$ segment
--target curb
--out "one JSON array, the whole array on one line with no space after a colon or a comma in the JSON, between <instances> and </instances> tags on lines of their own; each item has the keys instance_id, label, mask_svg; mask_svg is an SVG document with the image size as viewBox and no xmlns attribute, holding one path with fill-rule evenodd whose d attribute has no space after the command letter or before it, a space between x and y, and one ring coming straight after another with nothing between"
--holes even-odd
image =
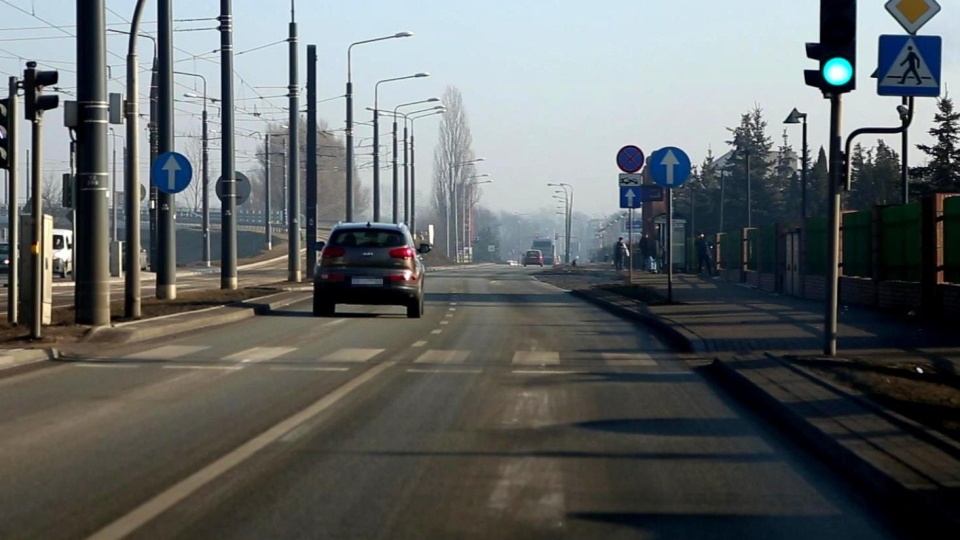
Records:
<instances>
[{"instance_id":1,"label":"curb","mask_svg":"<svg viewBox=\"0 0 960 540\"><path fill-rule=\"evenodd\" d=\"M920 535L931 538L943 537L956 538L960 532L960 510L928 492L913 490L899 482L885 471L860 456L831 435L810 422L799 412L756 384L737 370L720 359L716 359L704 369L723 385L732 389L731 395L744 402L754 405L753 409L771 418L784 429L796 435L812 448L822 459L859 484L899 508L908 507L903 515L918 514L927 517L930 536ZM791 368L790 364L774 356L764 354L760 355L781 367ZM830 385L821 387L837 395L839 399L847 399L850 395ZM951 534L943 535L943 529L954 530ZM875 412L875 406L870 408L871 412Z\"/></svg>"},{"instance_id":2,"label":"curb","mask_svg":"<svg viewBox=\"0 0 960 540\"><path fill-rule=\"evenodd\" d=\"M609 301L594 293L581 290L571 290L570 294L600 307L620 317L642 323L655 329L668 341L683 353L695 353L704 352L702 347L696 346L702 342L700 338L687 330L678 328L659 316L650 312L646 305L639 303L635 304L636 310Z\"/></svg>"},{"instance_id":3,"label":"curb","mask_svg":"<svg viewBox=\"0 0 960 540\"><path fill-rule=\"evenodd\" d=\"M62 356L58 349L50 347L51 348L21 349L8 349L0 352L0 371L47 360L57 360Z\"/></svg>"}]
</instances>

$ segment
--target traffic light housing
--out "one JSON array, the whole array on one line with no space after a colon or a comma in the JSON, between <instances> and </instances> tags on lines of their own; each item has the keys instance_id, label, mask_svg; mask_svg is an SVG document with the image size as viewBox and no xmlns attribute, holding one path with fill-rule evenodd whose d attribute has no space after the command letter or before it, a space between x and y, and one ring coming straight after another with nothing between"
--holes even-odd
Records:
<instances>
[{"instance_id":1,"label":"traffic light housing","mask_svg":"<svg viewBox=\"0 0 960 540\"><path fill-rule=\"evenodd\" d=\"M838 94L853 91L856 87L857 0L821 0L820 17L820 43L806 43L806 51L808 58L819 61L819 70L806 70L804 74L806 85L821 89L825 94Z\"/></svg>"},{"instance_id":2,"label":"traffic light housing","mask_svg":"<svg viewBox=\"0 0 960 540\"><path fill-rule=\"evenodd\" d=\"M0 100L0 169L10 170L8 158L10 154L10 128L11 124L14 120L11 113L10 100L16 98L16 96L11 96Z\"/></svg>"},{"instance_id":3,"label":"traffic light housing","mask_svg":"<svg viewBox=\"0 0 960 540\"><path fill-rule=\"evenodd\" d=\"M27 67L24 71L23 85L25 97L25 118L29 121L37 121L44 111L57 108L59 104L59 96L53 95L43 95L44 87L57 84L59 77L58 71L37 71L35 62L27 62Z\"/></svg>"}]
</instances>

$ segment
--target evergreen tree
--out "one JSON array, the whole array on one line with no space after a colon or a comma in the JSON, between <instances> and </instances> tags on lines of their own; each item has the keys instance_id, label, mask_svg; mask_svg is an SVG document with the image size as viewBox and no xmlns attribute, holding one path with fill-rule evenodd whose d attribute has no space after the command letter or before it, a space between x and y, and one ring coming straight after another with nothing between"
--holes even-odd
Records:
<instances>
[{"instance_id":1,"label":"evergreen tree","mask_svg":"<svg viewBox=\"0 0 960 540\"><path fill-rule=\"evenodd\" d=\"M828 199L829 195L829 176L827 155L824 148L820 147L817 158L808 174L808 217L822 217L827 216L829 209L829 203Z\"/></svg>"},{"instance_id":2,"label":"evergreen tree","mask_svg":"<svg viewBox=\"0 0 960 540\"><path fill-rule=\"evenodd\" d=\"M757 105L753 110L742 115L740 125L735 128L727 128L732 137L727 143L731 146L733 152L725 170L725 227L729 230L747 226L749 221L754 227L770 224L780 217L776 201L775 191L770 182L772 163L770 156L773 145L771 140L766 134L767 123L763 118L763 110ZM752 211L752 220L748 220L748 183L747 168L748 162L750 166L749 187Z\"/></svg>"},{"instance_id":3,"label":"evergreen tree","mask_svg":"<svg viewBox=\"0 0 960 540\"><path fill-rule=\"evenodd\" d=\"M788 137L784 129L783 138L783 143L778 149L772 177L770 182L771 193L774 197L774 204L780 214L779 218L774 217L774 220L792 219L801 217L801 198L799 190L799 178L797 166L798 161L796 154L788 143Z\"/></svg>"},{"instance_id":4,"label":"evergreen tree","mask_svg":"<svg viewBox=\"0 0 960 540\"><path fill-rule=\"evenodd\" d=\"M937 100L938 111L934 118L936 125L930 129L929 133L937 142L933 145L918 144L917 148L931 158L925 166L911 168L911 191L914 196L938 192L960 192L960 113L955 110L952 99L947 95Z\"/></svg>"}]
</instances>

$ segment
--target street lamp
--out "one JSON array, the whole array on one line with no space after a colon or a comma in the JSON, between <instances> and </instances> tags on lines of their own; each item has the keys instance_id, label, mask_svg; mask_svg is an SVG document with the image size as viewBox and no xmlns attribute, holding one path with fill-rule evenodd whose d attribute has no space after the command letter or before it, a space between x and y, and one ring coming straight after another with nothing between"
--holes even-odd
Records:
<instances>
[{"instance_id":1,"label":"street lamp","mask_svg":"<svg viewBox=\"0 0 960 540\"><path fill-rule=\"evenodd\" d=\"M565 260L566 264L570 264L570 238L572 225L573 195L573 188L570 184L564 183L548 183L547 185L551 187L560 187L563 191L564 199L566 207L565 226L565 245L564 249L565 253Z\"/></svg>"},{"instance_id":2,"label":"street lamp","mask_svg":"<svg viewBox=\"0 0 960 540\"><path fill-rule=\"evenodd\" d=\"M445 108L439 107L441 109L414 116L413 113L405 116L405 134L406 132L406 122L409 121L410 127L409 133L410 161L409 169L410 173L409 191L404 200L408 202L409 210L409 229L416 235L416 195L415 172L415 135L414 128L416 119L445 113Z\"/></svg>"},{"instance_id":3,"label":"street lamp","mask_svg":"<svg viewBox=\"0 0 960 540\"><path fill-rule=\"evenodd\" d=\"M784 124L797 124L802 122L802 141L801 174L801 215L802 219L807 219L807 181L808 159L807 130L807 113L801 113L795 107L785 120Z\"/></svg>"},{"instance_id":4,"label":"street lamp","mask_svg":"<svg viewBox=\"0 0 960 540\"><path fill-rule=\"evenodd\" d=\"M463 207L462 219L463 224L458 232L462 236L457 238L461 242L460 247L463 251L463 256L464 262L471 262L466 260L466 254L471 243L470 239L473 238L473 187L479 184L488 183L492 183L492 180L482 181L478 182L476 179L489 177L489 174L474 175L466 178L464 184L465 192L462 203Z\"/></svg>"},{"instance_id":5,"label":"street lamp","mask_svg":"<svg viewBox=\"0 0 960 540\"><path fill-rule=\"evenodd\" d=\"M404 80L416 78L428 77L429 73L422 72L410 75L379 80L375 85L375 95L373 117L374 155L373 156L374 162L373 185L373 205L374 221L381 221L380 202L379 141L379 113L378 98L379 86L384 83ZM394 208L397 202L394 201Z\"/></svg>"},{"instance_id":6,"label":"street lamp","mask_svg":"<svg viewBox=\"0 0 960 540\"><path fill-rule=\"evenodd\" d=\"M353 146L353 94L352 71L352 48L358 45L398 38L413 37L413 32L404 31L392 35L359 41L352 43L348 46L347 57L346 107L346 206L345 217L348 222L353 220L353 167L354 163Z\"/></svg>"},{"instance_id":7,"label":"street lamp","mask_svg":"<svg viewBox=\"0 0 960 540\"><path fill-rule=\"evenodd\" d=\"M392 149L393 153L392 166L393 178L393 199L392 201L393 223L400 223L399 206L400 194L398 170L398 159L399 155L398 146L398 130L397 119L399 108L428 103L436 103L440 102L440 98L432 97L427 99L400 104L395 107L393 113L393 126L392 124L393 145ZM408 149L406 143L407 132L405 123L404 130L404 210L404 222L406 222L408 216L407 207L407 199L409 188L409 182L407 169Z\"/></svg>"},{"instance_id":8,"label":"street lamp","mask_svg":"<svg viewBox=\"0 0 960 540\"><path fill-rule=\"evenodd\" d=\"M112 126L107 129L113 141L112 160L112 188L111 186L112 221L111 240L114 242L118 241L118 219L117 190L117 138L122 136L116 134ZM123 264L120 260L117 262Z\"/></svg>"},{"instance_id":9,"label":"street lamp","mask_svg":"<svg viewBox=\"0 0 960 540\"><path fill-rule=\"evenodd\" d=\"M456 180L456 176L459 172L459 168L465 165L486 161L484 157L474 159L462 162L457 162L451 161L449 168L449 186L448 203L445 210L446 248L446 254L449 259L450 253L450 207L452 204L454 211L454 229L457 230L457 191L460 183ZM455 250L459 246L455 242Z\"/></svg>"}]
</instances>

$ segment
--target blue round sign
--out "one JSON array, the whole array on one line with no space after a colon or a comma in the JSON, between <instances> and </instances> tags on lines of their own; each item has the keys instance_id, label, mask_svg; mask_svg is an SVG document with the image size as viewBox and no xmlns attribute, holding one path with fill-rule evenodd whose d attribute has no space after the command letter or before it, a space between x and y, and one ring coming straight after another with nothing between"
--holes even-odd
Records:
<instances>
[{"instance_id":1,"label":"blue round sign","mask_svg":"<svg viewBox=\"0 0 960 540\"><path fill-rule=\"evenodd\" d=\"M167 152L158 156L151 166L151 183L159 190L169 194L174 194L184 191L189 185L193 174L192 166L185 156L176 152Z\"/></svg>"},{"instance_id":2,"label":"blue round sign","mask_svg":"<svg viewBox=\"0 0 960 540\"><path fill-rule=\"evenodd\" d=\"M673 147L665 147L653 153L650 157L648 167L652 180L657 184L668 189L682 186L690 177L692 170L691 162L688 156L683 150Z\"/></svg>"},{"instance_id":3,"label":"blue round sign","mask_svg":"<svg viewBox=\"0 0 960 540\"><path fill-rule=\"evenodd\" d=\"M625 173L631 174L638 172L643 166L645 161L645 157L642 151L639 147L632 145L622 147L618 152L616 159L618 167Z\"/></svg>"}]
</instances>

